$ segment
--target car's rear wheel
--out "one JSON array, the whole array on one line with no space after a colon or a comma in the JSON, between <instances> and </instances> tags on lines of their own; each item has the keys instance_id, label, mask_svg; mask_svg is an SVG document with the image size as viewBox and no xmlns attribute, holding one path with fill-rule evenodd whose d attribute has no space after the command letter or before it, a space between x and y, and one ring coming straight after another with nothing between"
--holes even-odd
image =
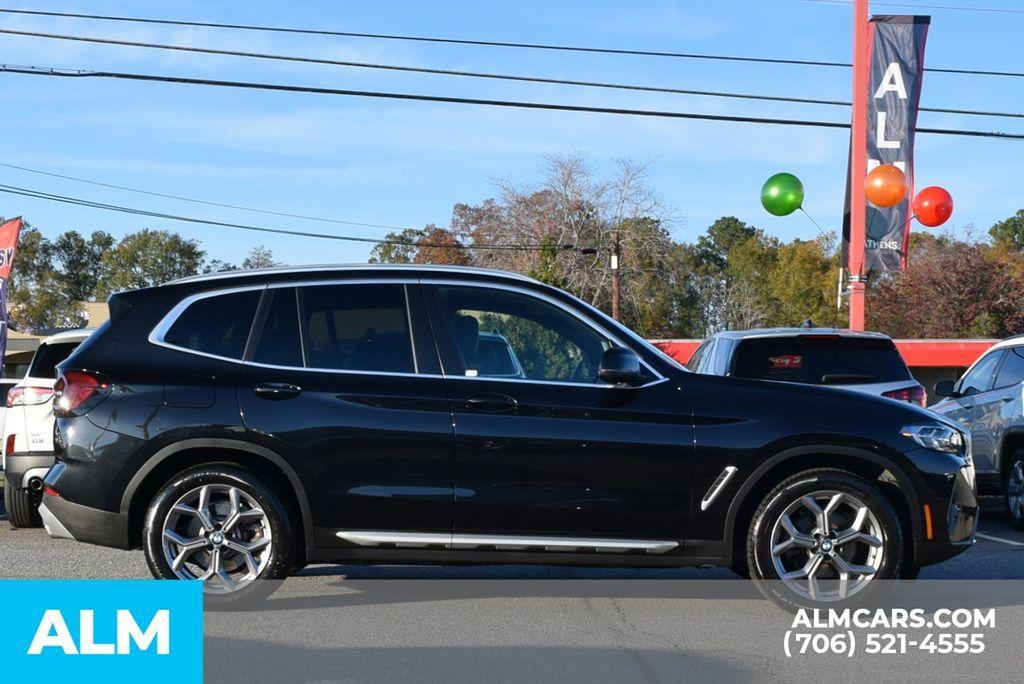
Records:
<instances>
[{"instance_id":1,"label":"car's rear wheel","mask_svg":"<svg viewBox=\"0 0 1024 684\"><path fill-rule=\"evenodd\" d=\"M274 490L251 472L228 466L205 466L180 474L160 490L149 508L144 527L144 547L149 567L155 577L165 579L198 579L203 581L207 603L227 603L266 596L287 576L291 558L292 528L287 510Z\"/></svg>"},{"instance_id":2,"label":"car's rear wheel","mask_svg":"<svg viewBox=\"0 0 1024 684\"><path fill-rule=\"evenodd\" d=\"M866 480L849 472L832 469L815 469L796 474L778 485L764 499L755 513L748 533L747 554L751 575L771 599L786 607L816 606L870 596L883 580L898 579L903 552L903 536L898 516L885 496Z\"/></svg>"},{"instance_id":3,"label":"car's rear wheel","mask_svg":"<svg viewBox=\"0 0 1024 684\"><path fill-rule=\"evenodd\" d=\"M1013 527L1018 530L1024 530L1024 448L1013 453L1006 469L1004 480L1004 488L1009 519Z\"/></svg>"},{"instance_id":4,"label":"car's rear wheel","mask_svg":"<svg viewBox=\"0 0 1024 684\"><path fill-rule=\"evenodd\" d=\"M21 489L4 486L4 505L7 512L9 522L12 527L21 528L42 527L42 522L38 509L40 501L37 494L28 489Z\"/></svg>"}]
</instances>

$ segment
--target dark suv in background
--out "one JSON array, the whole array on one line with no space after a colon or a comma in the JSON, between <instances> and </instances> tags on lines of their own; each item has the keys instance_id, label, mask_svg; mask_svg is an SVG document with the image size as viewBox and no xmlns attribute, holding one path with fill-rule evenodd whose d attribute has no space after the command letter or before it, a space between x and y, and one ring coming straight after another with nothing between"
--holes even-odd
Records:
<instances>
[{"instance_id":1,"label":"dark suv in background","mask_svg":"<svg viewBox=\"0 0 1024 684\"><path fill-rule=\"evenodd\" d=\"M778 600L839 599L859 593L877 579L913 576L919 567L949 558L972 544L977 510L968 438L954 424L913 406L846 391L690 373L602 312L561 291L521 276L477 269L364 266L267 270L203 276L110 297L110 320L64 363L56 388L58 462L47 475L41 512L50 535L123 548L142 547L155 577L204 579L208 594L231 597L259 591L255 578L276 579L309 562L532 563L663 567L718 563L773 582Z\"/></svg>"},{"instance_id":2,"label":"dark suv in background","mask_svg":"<svg viewBox=\"0 0 1024 684\"><path fill-rule=\"evenodd\" d=\"M880 333L808 326L796 328L775 328L720 332L705 340L687 363L687 368L695 372L743 378L769 380L838 387L912 403L924 407L927 403L926 390L912 375L891 338Z\"/></svg>"}]
</instances>

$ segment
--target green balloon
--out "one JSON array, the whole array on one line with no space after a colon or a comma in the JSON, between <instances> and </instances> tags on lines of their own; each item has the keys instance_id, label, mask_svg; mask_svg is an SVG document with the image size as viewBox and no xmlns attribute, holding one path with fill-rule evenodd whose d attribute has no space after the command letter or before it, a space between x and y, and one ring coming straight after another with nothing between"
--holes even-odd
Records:
<instances>
[{"instance_id":1,"label":"green balloon","mask_svg":"<svg viewBox=\"0 0 1024 684\"><path fill-rule=\"evenodd\" d=\"M787 173L778 173L769 178L764 185L761 192L761 201L764 208L770 213L776 216L786 216L801 208L804 197L804 190L801 181L794 175Z\"/></svg>"}]
</instances>

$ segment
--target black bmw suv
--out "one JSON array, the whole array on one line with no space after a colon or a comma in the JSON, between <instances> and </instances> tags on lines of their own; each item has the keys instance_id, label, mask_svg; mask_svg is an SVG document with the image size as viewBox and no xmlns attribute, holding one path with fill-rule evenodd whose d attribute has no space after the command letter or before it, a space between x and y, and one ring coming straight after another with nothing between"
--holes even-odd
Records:
<instances>
[{"instance_id":1,"label":"black bmw suv","mask_svg":"<svg viewBox=\"0 0 1024 684\"><path fill-rule=\"evenodd\" d=\"M756 578L778 580L780 598L846 598L878 579L913 577L920 567L952 557L972 544L978 508L968 435L940 416L904 403L842 390L690 373L620 324L561 290L515 274L481 270L416 266L337 266L215 274L110 297L110 319L62 365L56 391L58 461L47 475L41 512L50 535L122 548L143 548L155 577L204 580L208 594L241 596L261 579L279 579L309 563L546 563L657 567L723 563ZM510 357L519 361L515 374L493 359ZM482 353L482 340L511 348Z\"/></svg>"}]
</instances>

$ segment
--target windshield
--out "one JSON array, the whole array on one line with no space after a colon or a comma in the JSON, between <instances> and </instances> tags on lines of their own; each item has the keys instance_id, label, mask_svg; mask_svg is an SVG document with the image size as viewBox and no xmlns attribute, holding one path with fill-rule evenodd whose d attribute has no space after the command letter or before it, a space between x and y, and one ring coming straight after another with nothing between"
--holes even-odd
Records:
<instances>
[{"instance_id":1,"label":"windshield","mask_svg":"<svg viewBox=\"0 0 1024 684\"><path fill-rule=\"evenodd\" d=\"M747 339L741 342L735 356L732 373L733 377L770 380L822 385L842 385L895 382L910 380L911 375L898 351L890 340L841 337L803 337Z\"/></svg>"}]
</instances>

